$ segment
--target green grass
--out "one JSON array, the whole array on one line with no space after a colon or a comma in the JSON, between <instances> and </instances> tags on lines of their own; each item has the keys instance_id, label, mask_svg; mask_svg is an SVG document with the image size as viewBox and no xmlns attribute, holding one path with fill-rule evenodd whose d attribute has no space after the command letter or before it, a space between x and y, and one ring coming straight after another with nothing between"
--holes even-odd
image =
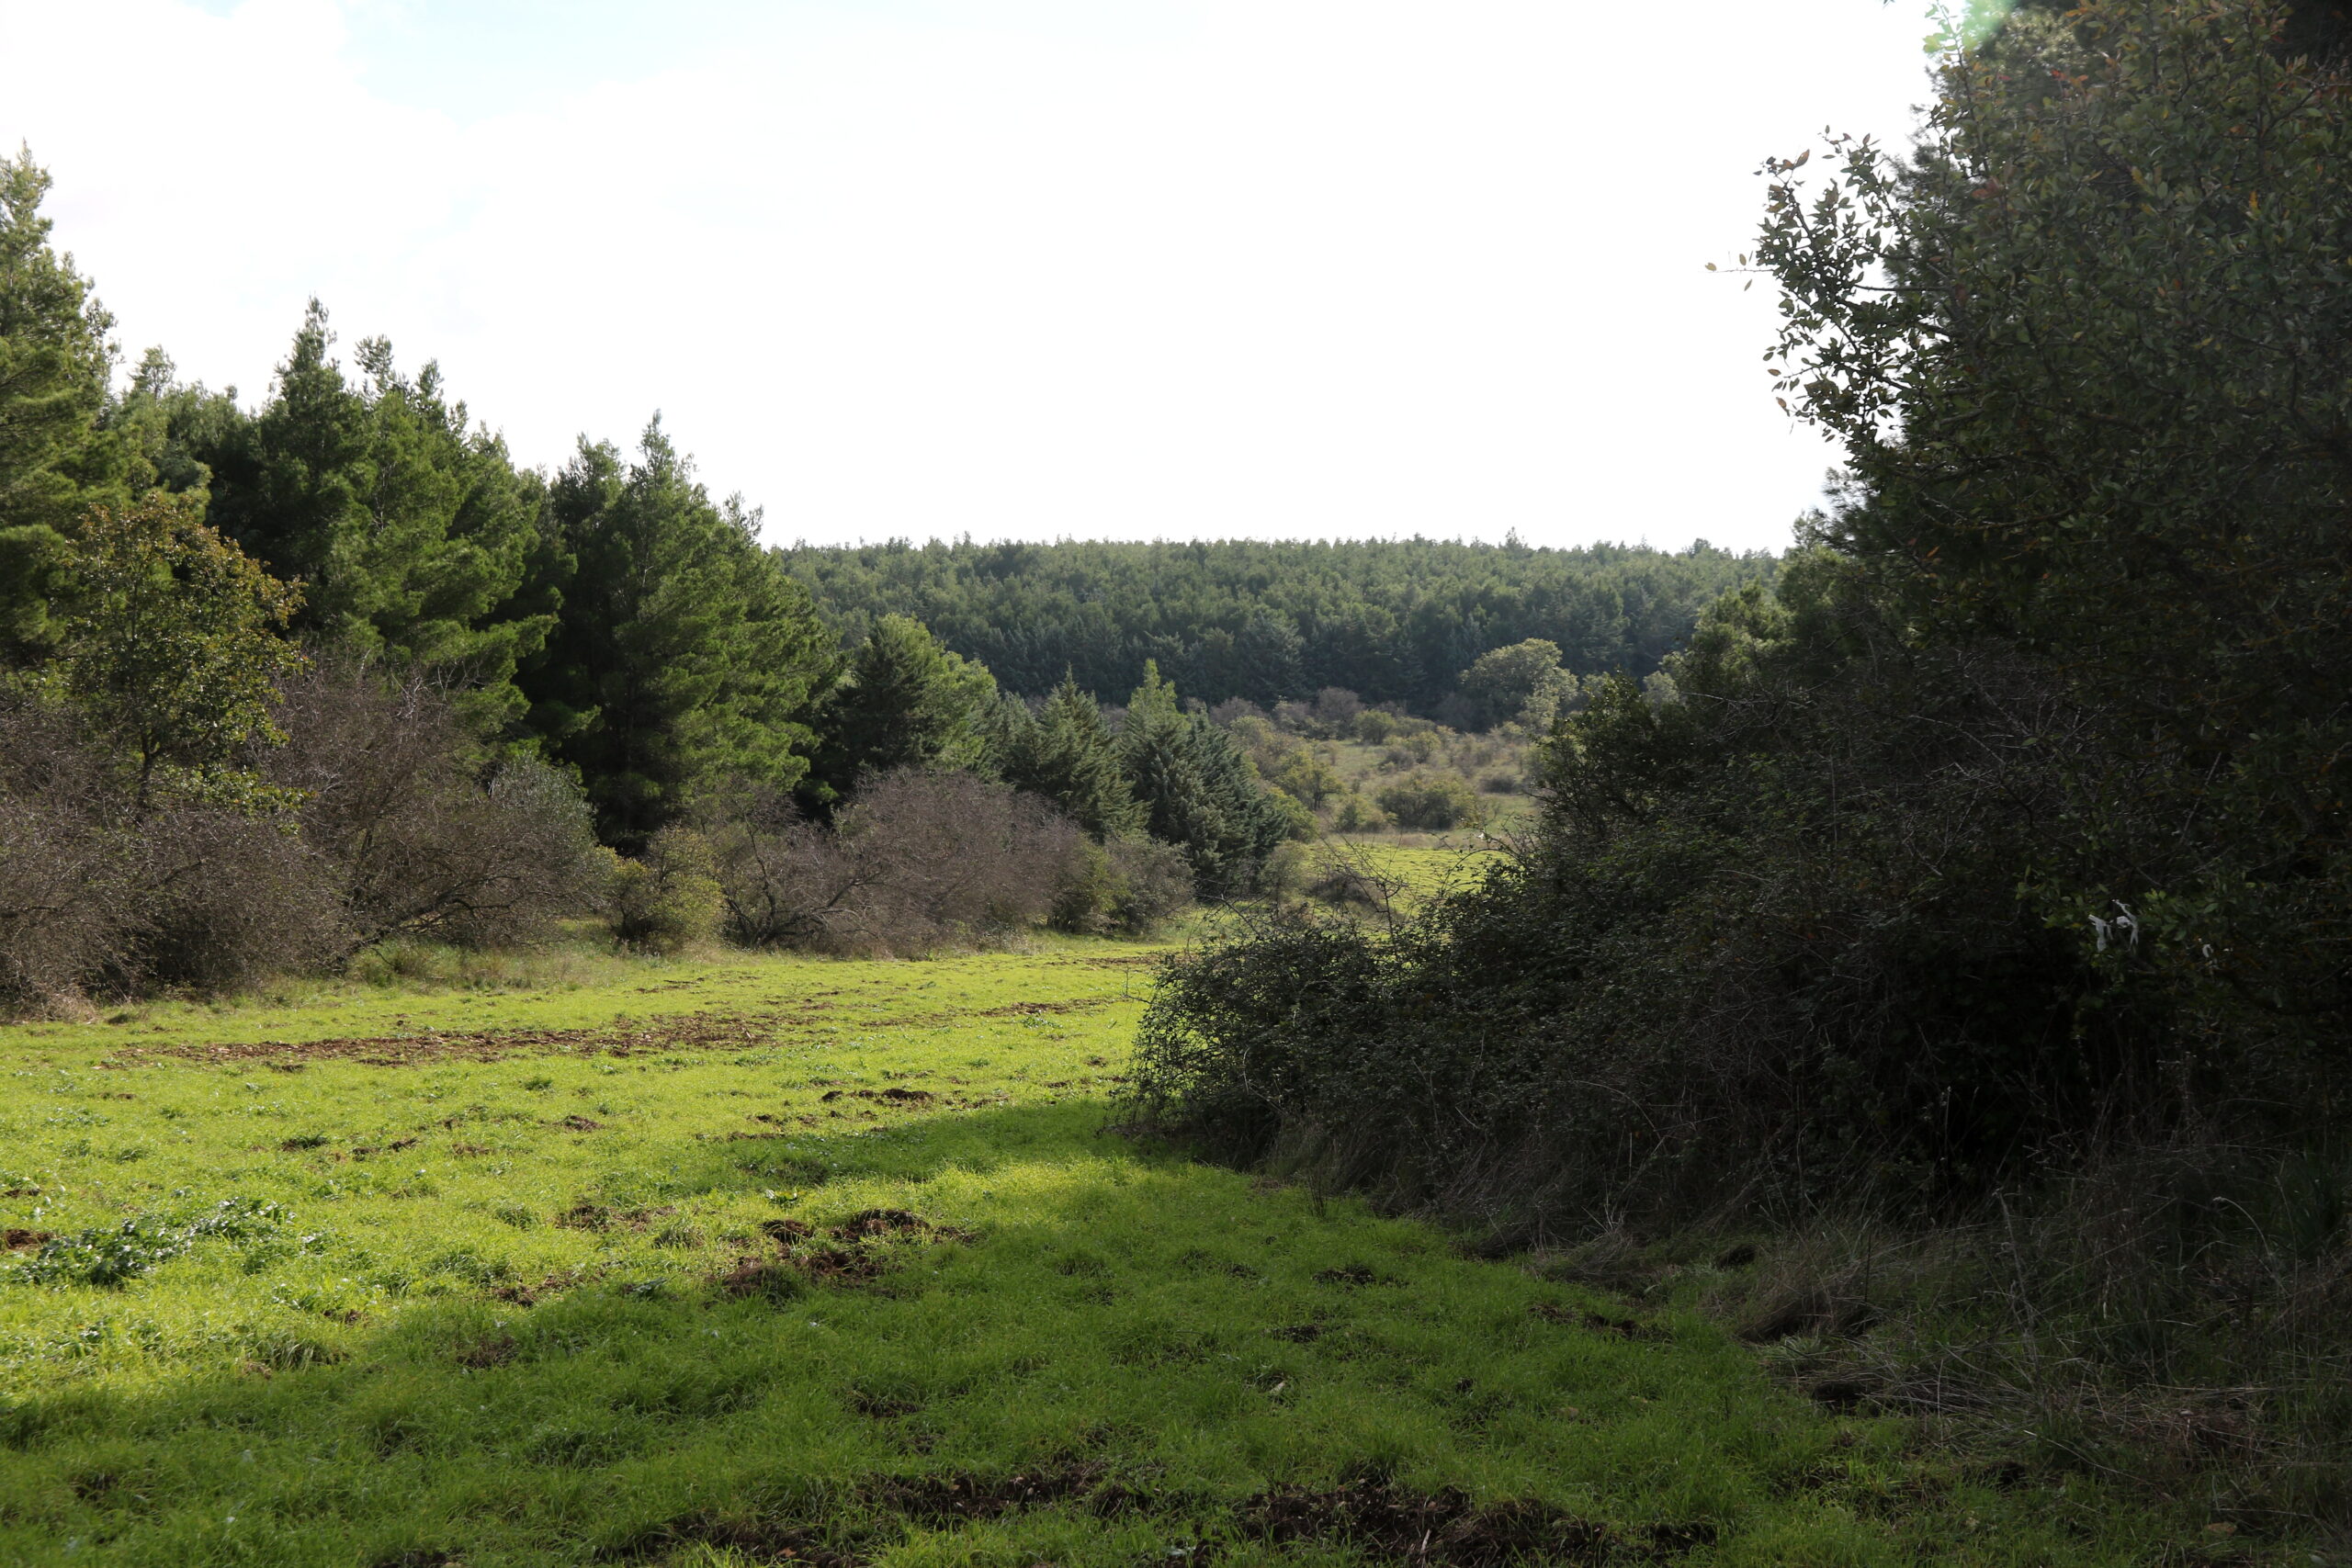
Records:
<instances>
[{"instance_id":1,"label":"green grass","mask_svg":"<svg viewBox=\"0 0 2352 1568\"><path fill-rule=\"evenodd\" d=\"M338 1565L347 1568L798 1561L987 1565L1503 1561L1509 1540L1550 1541L1548 1561L1712 1564L2098 1563L2147 1561L2166 1532L2079 1476L2015 1482L1922 1444L1901 1420L1820 1409L1759 1372L1752 1355L1693 1313L1636 1320L1519 1264L1461 1258L1442 1233L1136 1145L1105 1123L1149 973L1150 949L1069 942L1031 953L902 964L777 959L593 966L526 989L322 987L277 1006L146 1008L101 1022L0 1030L0 1225L59 1237L0 1265L0 1562ZM824 1232L873 1209L909 1211L933 1228L837 1241Z\"/></svg>"}]
</instances>

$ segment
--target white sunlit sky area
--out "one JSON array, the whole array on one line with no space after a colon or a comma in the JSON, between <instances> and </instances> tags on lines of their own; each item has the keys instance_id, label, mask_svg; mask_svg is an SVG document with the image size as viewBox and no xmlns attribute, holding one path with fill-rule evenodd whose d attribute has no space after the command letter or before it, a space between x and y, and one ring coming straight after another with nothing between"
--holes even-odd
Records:
<instances>
[{"instance_id":1,"label":"white sunlit sky area","mask_svg":"<svg viewBox=\"0 0 2352 1568\"><path fill-rule=\"evenodd\" d=\"M1781 548L1836 454L1777 409L1760 362L1774 323L1771 285L1705 269L1747 247L1762 205L1761 158L1803 151L1828 126L1903 144L1928 89L1919 0L1694 0L1676 7L1543 0L54 0L0 1L0 143L24 143L53 175L54 237L96 281L130 359L160 344L188 378L261 398L311 296L324 300L344 343L388 335L406 366L437 359L452 389L528 464L560 466L582 433L629 446L655 410L712 488L763 506L770 540L1430 536Z\"/></svg>"}]
</instances>

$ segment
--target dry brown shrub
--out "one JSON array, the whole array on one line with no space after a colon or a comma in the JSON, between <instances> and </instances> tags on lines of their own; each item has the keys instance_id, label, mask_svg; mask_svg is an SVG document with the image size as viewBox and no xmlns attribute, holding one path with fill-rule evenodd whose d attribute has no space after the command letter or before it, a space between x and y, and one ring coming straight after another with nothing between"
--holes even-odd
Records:
<instances>
[{"instance_id":1,"label":"dry brown shrub","mask_svg":"<svg viewBox=\"0 0 2352 1568\"><path fill-rule=\"evenodd\" d=\"M22 692L0 694L0 1007L35 1010L69 1010L81 989L102 973L117 953L135 907L132 839L120 817L121 801L96 752L64 710Z\"/></svg>"},{"instance_id":2,"label":"dry brown shrub","mask_svg":"<svg viewBox=\"0 0 2352 1568\"><path fill-rule=\"evenodd\" d=\"M799 818L781 791L741 785L718 793L705 804L702 819L716 856L730 937L749 944L910 954L986 941L1044 921L1084 841L1079 829L1035 797L966 773L933 773L910 768L871 778L830 829Z\"/></svg>"},{"instance_id":3,"label":"dry brown shrub","mask_svg":"<svg viewBox=\"0 0 2352 1568\"><path fill-rule=\"evenodd\" d=\"M287 686L279 718L288 742L262 760L273 782L301 791L300 834L335 886L349 950L398 934L421 935L469 946L519 946L548 933L557 919L588 908L604 875L584 804L569 780L536 761L484 755L443 696L418 680L393 681L362 664L322 662Z\"/></svg>"}]
</instances>

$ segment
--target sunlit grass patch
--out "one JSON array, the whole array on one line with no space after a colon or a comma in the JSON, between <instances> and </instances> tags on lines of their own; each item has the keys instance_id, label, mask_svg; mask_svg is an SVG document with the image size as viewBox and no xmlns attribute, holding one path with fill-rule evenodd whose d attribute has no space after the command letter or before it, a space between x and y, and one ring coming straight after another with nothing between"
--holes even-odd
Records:
<instances>
[{"instance_id":1,"label":"sunlit grass patch","mask_svg":"<svg viewBox=\"0 0 2352 1568\"><path fill-rule=\"evenodd\" d=\"M1579 1562L2125 1562L2137 1546L2090 1490L2022 1499L1972 1483L1888 1418L1817 1409L1758 1372L1751 1355L1690 1313L1640 1316L1509 1264L1463 1258L1442 1233L1134 1145L1106 1124L1154 953L1104 943L1044 943L1036 953L897 964L730 957L500 996L335 993L290 1007L176 1012L167 1029L101 1024L6 1036L0 1224L32 1238L0 1261L0 1562L35 1563L751 1563L1504 1562L1514 1551Z\"/></svg>"}]
</instances>

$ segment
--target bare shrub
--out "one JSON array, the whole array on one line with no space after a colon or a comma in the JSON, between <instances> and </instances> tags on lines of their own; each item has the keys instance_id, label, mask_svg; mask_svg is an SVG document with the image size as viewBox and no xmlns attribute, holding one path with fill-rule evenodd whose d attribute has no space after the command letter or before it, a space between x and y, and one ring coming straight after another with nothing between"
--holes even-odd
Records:
<instances>
[{"instance_id":1,"label":"bare shrub","mask_svg":"<svg viewBox=\"0 0 2352 1568\"><path fill-rule=\"evenodd\" d=\"M967 774L902 770L870 779L830 830L797 818L784 795L754 785L722 790L705 804L701 819L713 845L729 936L743 942L910 954L975 942L1041 922L1056 911L1057 897L1077 880L1086 841L1078 829L1039 799Z\"/></svg>"},{"instance_id":2,"label":"bare shrub","mask_svg":"<svg viewBox=\"0 0 2352 1568\"><path fill-rule=\"evenodd\" d=\"M421 935L469 946L519 945L545 935L559 918L588 908L603 871L585 806L569 779L534 760L485 758L444 698L419 681L392 683L362 665L318 667L288 685L279 716L288 742L263 760L272 782L302 791L301 834L334 882L342 906L346 950L398 935Z\"/></svg>"},{"instance_id":3,"label":"bare shrub","mask_svg":"<svg viewBox=\"0 0 2352 1568\"><path fill-rule=\"evenodd\" d=\"M51 1007L73 998L111 959L132 916L131 840L114 814L119 803L97 753L80 734L69 713L20 694L0 697L0 1005L15 1010Z\"/></svg>"},{"instance_id":4,"label":"bare shrub","mask_svg":"<svg viewBox=\"0 0 2352 1568\"><path fill-rule=\"evenodd\" d=\"M154 812L141 824L137 886L139 910L125 956L130 980L210 992L239 988L272 973L326 967L343 954L345 931L332 868L309 850L290 816L187 802Z\"/></svg>"}]
</instances>

